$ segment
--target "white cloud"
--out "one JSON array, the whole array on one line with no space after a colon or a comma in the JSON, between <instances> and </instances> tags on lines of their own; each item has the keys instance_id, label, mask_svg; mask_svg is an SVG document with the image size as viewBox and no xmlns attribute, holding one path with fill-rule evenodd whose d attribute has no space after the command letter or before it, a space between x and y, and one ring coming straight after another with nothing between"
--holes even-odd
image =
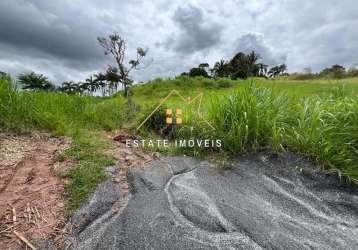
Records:
<instances>
[{"instance_id":1,"label":"white cloud","mask_svg":"<svg viewBox=\"0 0 358 250\"><path fill-rule=\"evenodd\" d=\"M316 70L337 63L347 66L352 66L358 62L354 57L358 52L358 34L355 29L358 25L358 4L356 0L328 1L270 0L254 0L250 1L240 0L193 0L189 1L177 0L168 2L163 0L144 1L120 1L80 0L76 1L2 0L0 4L0 70L17 74L25 70L33 70L47 74L57 83L69 79L82 80L92 72L103 70L110 61L103 56L101 49L97 43L96 37L118 31L127 41L128 60L135 55L136 47L141 46L150 48L146 61L148 65L144 70L134 72L134 79L139 80L146 80L159 76L174 76L202 62L213 63L222 58L228 59L240 50L246 51L252 49L258 50L265 62L270 64L286 62L290 71L297 71L308 66Z\"/></svg>"}]
</instances>

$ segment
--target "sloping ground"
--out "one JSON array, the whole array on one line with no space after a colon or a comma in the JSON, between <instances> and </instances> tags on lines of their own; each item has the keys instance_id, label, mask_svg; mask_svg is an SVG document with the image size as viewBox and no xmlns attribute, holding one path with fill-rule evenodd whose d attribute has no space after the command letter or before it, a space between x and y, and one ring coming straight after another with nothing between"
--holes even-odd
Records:
<instances>
[{"instance_id":1,"label":"sloping ground","mask_svg":"<svg viewBox=\"0 0 358 250\"><path fill-rule=\"evenodd\" d=\"M63 192L63 182L57 177L55 173L57 165L53 165L53 160L55 153L64 149L69 145L69 141L63 138L56 138L41 134L35 134L31 136L22 136L6 134L0 134L0 249L9 249L26 248L25 244L15 233L33 243L50 237L59 235L58 231L62 228L63 222L63 213L65 206L62 196Z\"/></svg>"},{"instance_id":2,"label":"sloping ground","mask_svg":"<svg viewBox=\"0 0 358 250\"><path fill-rule=\"evenodd\" d=\"M150 162L144 169L130 169L127 176L130 186L130 194L127 199L117 182L109 180L101 184L88 203L73 216L71 224L74 228L72 236L67 239L69 243L65 248L74 249L358 249L358 188L341 183L335 176L322 173L308 163L290 154L279 156L264 152L234 161L232 170L222 170L212 163L185 157L171 157ZM108 169L110 175L116 175L117 168Z\"/></svg>"}]
</instances>

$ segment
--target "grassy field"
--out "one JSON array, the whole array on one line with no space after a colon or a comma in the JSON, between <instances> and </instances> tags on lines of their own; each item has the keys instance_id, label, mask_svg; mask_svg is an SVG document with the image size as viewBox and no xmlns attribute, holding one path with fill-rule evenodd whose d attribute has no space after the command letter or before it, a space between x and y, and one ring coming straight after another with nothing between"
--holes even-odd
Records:
<instances>
[{"instance_id":1,"label":"grassy field","mask_svg":"<svg viewBox=\"0 0 358 250\"><path fill-rule=\"evenodd\" d=\"M112 165L114 160L104 155L104 150L110 146L110 142L104 140L103 132L123 127L134 130L144 118L172 89L178 90L185 97L195 97L200 91L204 93L202 109L206 119L210 121L216 129L212 130L202 123L198 123L194 114L189 110L185 110L186 123L174 132L174 136L180 138L205 138L222 139L223 147L215 153L219 155L236 155L257 150L263 147L269 147L278 152L289 150L310 158L322 167L335 170L342 176L346 176L352 180L358 181L358 78L338 80L320 80L300 81L287 78L269 79L259 78L235 81L228 79L215 80L202 78L180 77L166 80L158 79L133 87L131 101L124 100L120 93L107 98L40 92L28 92L15 89L10 86L10 78L0 78L0 130L25 133L34 129L49 131L57 135L66 135L75 139L72 147L59 157L59 161L69 158L78 163L72 171L63 174L72 180L67 189L70 201L69 208L71 212L79 205L103 178L103 166ZM177 97L172 97L166 105L172 107L182 107L182 101ZM196 148L185 153L205 155L209 152ZM146 130L141 132L149 136L151 131Z\"/></svg>"},{"instance_id":2,"label":"grassy field","mask_svg":"<svg viewBox=\"0 0 358 250\"><path fill-rule=\"evenodd\" d=\"M208 102L213 96L229 94L245 85L249 83L254 83L258 86L284 92L291 97L306 97L314 95L324 96L337 90L337 88L341 88L345 95L349 95L353 96L358 94L358 78L353 78L338 80L309 80L307 81L291 80L283 78L272 79L256 78L245 80L220 79L216 81L211 79L202 78L178 77L179 78L169 80L157 79L142 85L133 86L133 99L138 103L147 105L158 103L160 99L165 97L172 89L178 90L186 96L194 96L201 92L204 92L204 102ZM170 102L181 101L178 97Z\"/></svg>"}]
</instances>

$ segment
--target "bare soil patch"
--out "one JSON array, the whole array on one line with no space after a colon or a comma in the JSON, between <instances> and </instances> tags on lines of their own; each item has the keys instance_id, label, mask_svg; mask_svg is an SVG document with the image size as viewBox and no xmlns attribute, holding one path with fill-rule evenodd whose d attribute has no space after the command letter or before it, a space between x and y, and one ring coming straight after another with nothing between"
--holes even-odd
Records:
<instances>
[{"instance_id":1,"label":"bare soil patch","mask_svg":"<svg viewBox=\"0 0 358 250\"><path fill-rule=\"evenodd\" d=\"M108 154L116 158L117 162L118 173L116 181L120 183L121 187L125 194L128 192L128 186L126 174L132 168L141 168L145 166L149 162L158 157L157 153L149 153L139 148L131 148L126 146L126 140L129 139L129 140L138 139L138 137L132 134L126 130L122 129L116 131L113 133L108 133L108 138L113 139L116 143L116 147L112 149L107 151Z\"/></svg>"},{"instance_id":2,"label":"bare soil patch","mask_svg":"<svg viewBox=\"0 0 358 250\"><path fill-rule=\"evenodd\" d=\"M44 134L34 134L27 136L23 136L8 134L0 134L0 249L14 249L30 247L23 242L27 240L36 247L36 243L46 238L58 236L64 222L64 217L65 201L63 198L64 184L62 180L56 176L56 170L65 168L63 165L54 165L54 157L58 152L63 150L69 146L70 142L68 139L54 137Z\"/></svg>"}]
</instances>

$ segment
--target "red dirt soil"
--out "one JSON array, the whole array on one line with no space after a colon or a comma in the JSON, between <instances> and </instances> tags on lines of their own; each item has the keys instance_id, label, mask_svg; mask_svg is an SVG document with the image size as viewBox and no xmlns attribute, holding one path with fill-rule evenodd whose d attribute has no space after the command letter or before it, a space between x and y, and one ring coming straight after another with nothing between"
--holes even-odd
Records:
<instances>
[{"instance_id":1,"label":"red dirt soil","mask_svg":"<svg viewBox=\"0 0 358 250\"><path fill-rule=\"evenodd\" d=\"M107 138L116 141L116 146L112 150L108 150L106 154L113 156L117 161L116 165L119 171L116 181L120 183L121 187L126 195L128 191L128 185L127 181L126 176L127 171L132 168L141 168L145 166L145 164L151 161L155 158L158 157L158 153L154 153L150 154L151 153L146 152L140 148L131 148L126 146L126 139L131 140L138 139L138 137L123 129L121 129L107 134Z\"/></svg>"},{"instance_id":2,"label":"red dirt soil","mask_svg":"<svg viewBox=\"0 0 358 250\"><path fill-rule=\"evenodd\" d=\"M56 176L56 163L54 166L54 157L58 151L62 151L69 146L70 142L68 139L51 137L44 134L35 134L31 136L23 136L4 134L0 134L0 249L12 249L27 248L23 240L16 236L14 231L34 245L41 240L51 237L54 238L59 235L64 222L64 216L65 202L62 196L64 189L64 184L62 180Z\"/></svg>"}]
</instances>

